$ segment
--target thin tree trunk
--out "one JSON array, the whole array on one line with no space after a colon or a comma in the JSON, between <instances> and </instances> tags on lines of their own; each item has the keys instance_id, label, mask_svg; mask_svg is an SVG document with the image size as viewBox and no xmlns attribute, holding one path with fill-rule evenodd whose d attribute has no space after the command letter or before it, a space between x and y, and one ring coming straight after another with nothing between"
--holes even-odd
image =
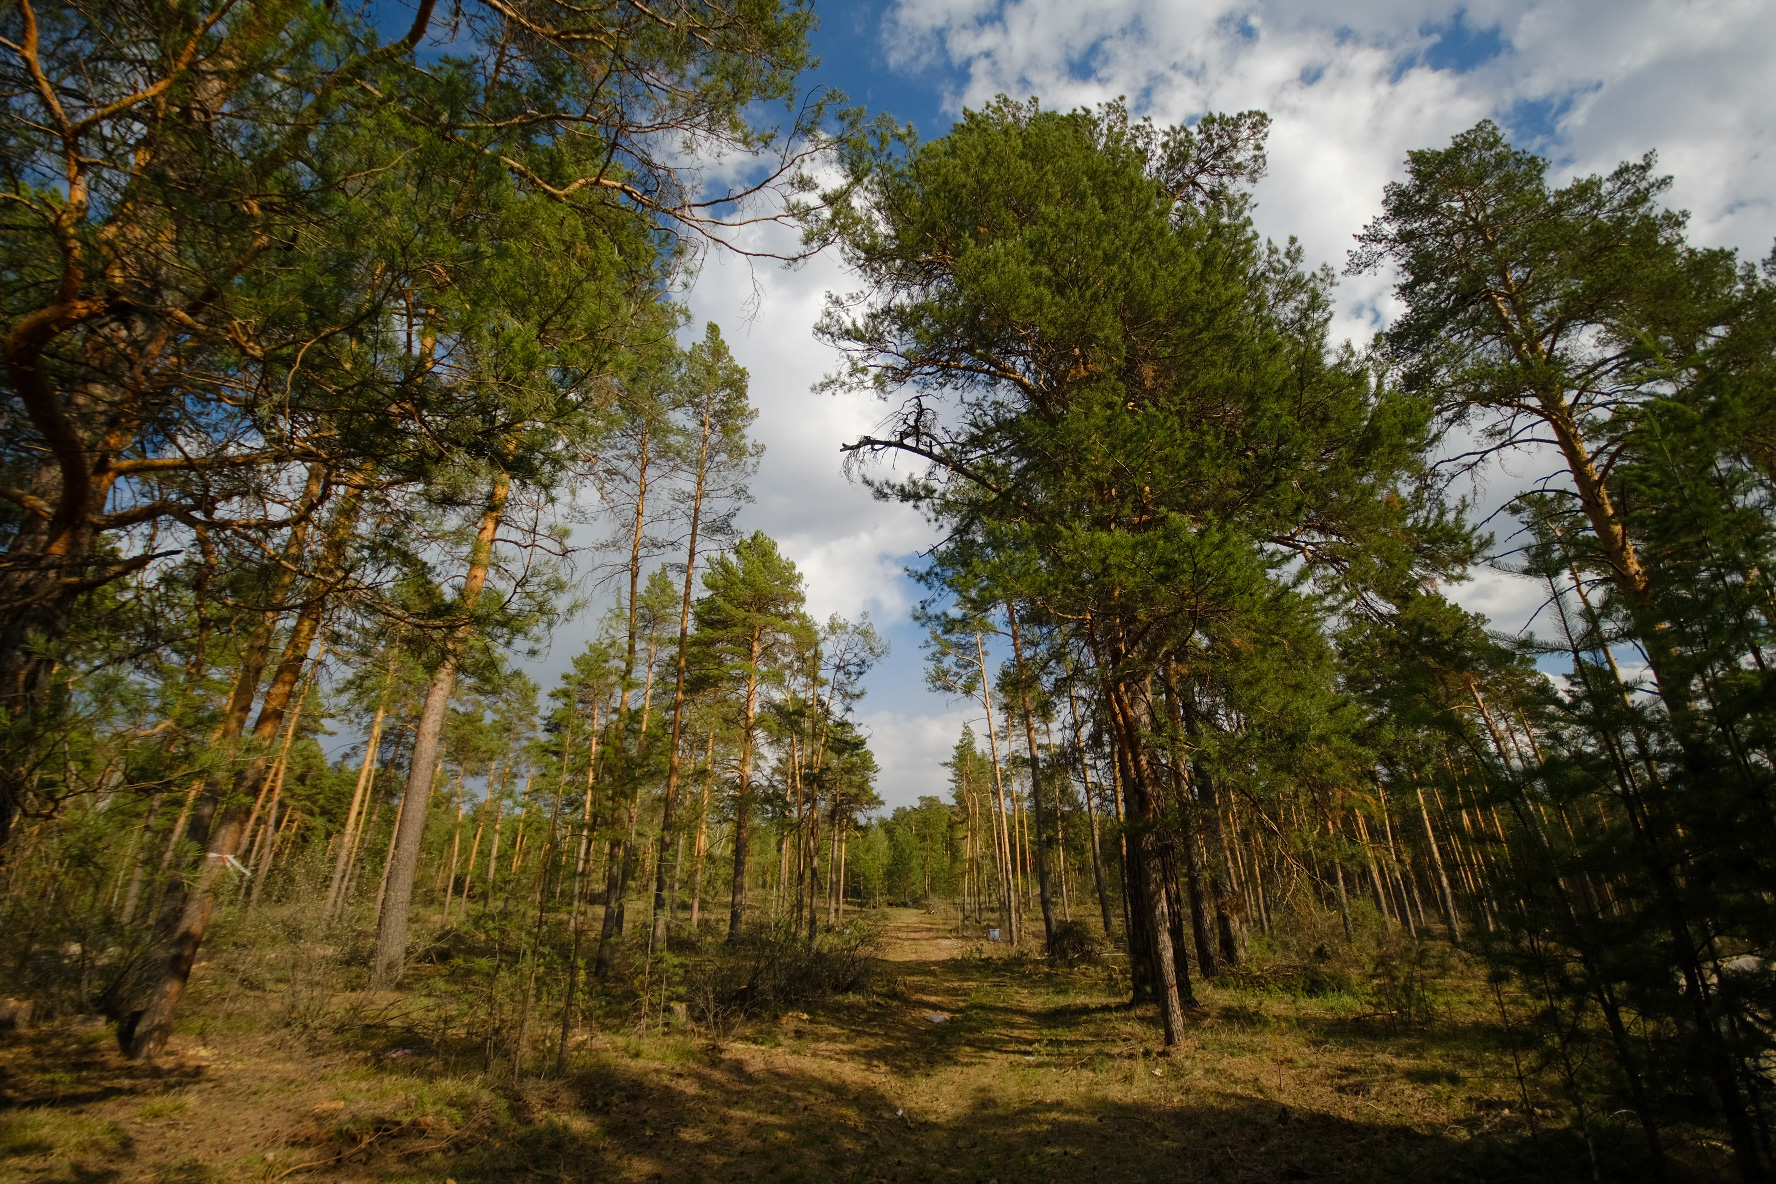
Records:
<instances>
[{"instance_id":1,"label":"thin tree trunk","mask_svg":"<svg viewBox=\"0 0 1776 1184\"><path fill-rule=\"evenodd\" d=\"M755 627L750 649L741 754L735 796L734 844L728 941L737 941L742 932L746 903L748 850L750 843L752 761L754 756L758 695L758 678L762 647L762 631Z\"/></svg>"},{"instance_id":2,"label":"thin tree trunk","mask_svg":"<svg viewBox=\"0 0 1776 1184\"><path fill-rule=\"evenodd\" d=\"M193 816L193 836L207 848L205 864L192 884L169 891L145 968L145 985L138 995L143 1005L125 1016L117 1032L124 1054L133 1060L159 1052L171 1034L174 1017L215 911L218 886L243 845L245 818L238 806L225 807L222 781L208 779ZM339 567L355 526L360 499L354 492L343 499L330 524L317 567L320 586L299 611L252 732L260 751L229 783L234 798L258 797L271 763L265 750L278 734L291 699L308 662L309 651L320 626L330 579ZM233 718L245 719L241 693L244 684L247 704L258 681L256 672L238 680L225 729L234 730Z\"/></svg>"},{"instance_id":3,"label":"thin tree trunk","mask_svg":"<svg viewBox=\"0 0 1776 1184\"><path fill-rule=\"evenodd\" d=\"M522 867L522 859L525 848L525 830L528 817L529 799L529 790L535 771L527 768L520 792L520 796L516 813L517 823L508 872L508 879L515 878Z\"/></svg>"},{"instance_id":4,"label":"thin tree trunk","mask_svg":"<svg viewBox=\"0 0 1776 1184\"><path fill-rule=\"evenodd\" d=\"M625 661L619 692L612 784L613 822L618 794L629 773L627 722L639 642L639 598L650 468L653 460L651 422L643 425L637 464L637 498L631 537ZM608 971L614 958L613 942L621 926L620 908L628 862L628 838L620 832L612 836L607 853L606 880L600 938L595 960L596 972L601 979Z\"/></svg>"},{"instance_id":5,"label":"thin tree trunk","mask_svg":"<svg viewBox=\"0 0 1776 1184\"><path fill-rule=\"evenodd\" d=\"M454 687L458 661L474 625L466 619L448 636L442 658L433 676L416 735L409 768L405 804L388 879L388 889L380 913L372 970L372 986L384 989L395 987L401 975L406 951L414 881L423 842L434 775L440 755L442 732ZM496 478L479 528L459 599L466 618L472 613L487 579L497 532L503 519L511 484L511 478L503 472Z\"/></svg>"},{"instance_id":6,"label":"thin tree trunk","mask_svg":"<svg viewBox=\"0 0 1776 1184\"><path fill-rule=\"evenodd\" d=\"M1422 789L1415 780L1414 786L1421 809L1421 816L1441 892L1445 920L1448 927L1451 944L1459 947L1461 943L1461 931L1454 897L1431 820Z\"/></svg>"},{"instance_id":7,"label":"thin tree trunk","mask_svg":"<svg viewBox=\"0 0 1776 1184\"><path fill-rule=\"evenodd\" d=\"M456 893L456 877L460 853L460 841L465 810L464 792L461 778L459 774L458 797L458 811L455 825L453 829L451 849L447 872L445 877L443 915L444 923L448 923Z\"/></svg>"},{"instance_id":8,"label":"thin tree trunk","mask_svg":"<svg viewBox=\"0 0 1776 1184\"><path fill-rule=\"evenodd\" d=\"M487 902L491 903L497 880L497 866L503 822L503 801L495 801L494 806L494 827L490 842L490 852L487 868Z\"/></svg>"},{"instance_id":9,"label":"thin tree trunk","mask_svg":"<svg viewBox=\"0 0 1776 1184\"><path fill-rule=\"evenodd\" d=\"M380 916L386 899L389 876L401 827L402 819L406 811L410 795L404 792L397 805L397 809L380 874L378 887L373 910Z\"/></svg>"},{"instance_id":10,"label":"thin tree trunk","mask_svg":"<svg viewBox=\"0 0 1776 1184\"><path fill-rule=\"evenodd\" d=\"M615 883L615 922L611 932L618 936L626 933L626 908L630 891L640 864L645 856L638 838L645 784L640 777L635 777L628 805L627 824L618 865L620 874ZM637 768L641 766L647 750L646 741L655 681L657 649L651 639L648 646L647 673L644 682L643 709L639 723L636 754ZM608 953L615 953L607 938L601 942L599 960L601 974L609 968Z\"/></svg>"},{"instance_id":11,"label":"thin tree trunk","mask_svg":"<svg viewBox=\"0 0 1776 1184\"><path fill-rule=\"evenodd\" d=\"M1183 1009L1186 1001L1195 1002L1173 936L1173 919L1166 889L1168 877L1154 832L1160 824L1159 793L1139 745L1141 735L1125 685L1111 677L1110 669L1100 660L1100 668L1105 674L1105 692L1129 774L1125 790L1131 795L1130 810L1138 827L1132 836L1130 855L1140 881L1139 891L1147 910L1143 927L1151 958L1153 985L1162 1016L1165 1044L1169 1047L1182 1039L1185 1020Z\"/></svg>"},{"instance_id":12,"label":"thin tree trunk","mask_svg":"<svg viewBox=\"0 0 1776 1184\"><path fill-rule=\"evenodd\" d=\"M688 648L695 574L713 423L714 390L705 393L703 426L688 536L675 667L675 684L667 775L664 791L661 828L658 843L652 938L654 945L663 952L667 949L669 916L665 853L674 829L687 698Z\"/></svg>"},{"instance_id":13,"label":"thin tree trunk","mask_svg":"<svg viewBox=\"0 0 1776 1184\"><path fill-rule=\"evenodd\" d=\"M709 812L715 771L713 758L715 734L712 729L708 735L706 756L697 833L694 852L693 894L691 904L689 923L693 933L700 928L700 904L704 880L704 867L708 849L707 837Z\"/></svg>"},{"instance_id":14,"label":"thin tree trunk","mask_svg":"<svg viewBox=\"0 0 1776 1184\"><path fill-rule=\"evenodd\" d=\"M1348 943L1354 943L1354 933L1342 860L1335 852L1331 861L1333 865L1337 898L1342 926ZM1328 814L1329 837L1336 843L1340 836L1336 827Z\"/></svg>"},{"instance_id":15,"label":"thin tree trunk","mask_svg":"<svg viewBox=\"0 0 1776 1184\"><path fill-rule=\"evenodd\" d=\"M1399 906L1404 925L1410 936L1417 938L1419 926L1413 915L1411 894L1409 890L1409 873L1402 860L1391 826L1391 812L1386 793L1377 771L1373 774L1382 810L1382 818L1391 867L1399 897Z\"/></svg>"},{"instance_id":16,"label":"thin tree trunk","mask_svg":"<svg viewBox=\"0 0 1776 1184\"><path fill-rule=\"evenodd\" d=\"M986 730L994 776L994 804L1002 849L1001 868L1001 906L1010 942L1015 946L1021 944L1022 934L1015 884L1017 869L1014 862L1011 808L1007 803L1002 767L999 759L991 701L991 683L987 669L982 635L976 631L977 659L981 682L981 695L986 721Z\"/></svg>"},{"instance_id":17,"label":"thin tree trunk","mask_svg":"<svg viewBox=\"0 0 1776 1184\"><path fill-rule=\"evenodd\" d=\"M598 718L597 705L595 700L591 707L588 743L588 770L582 806L582 833L575 861L570 904L571 939L567 982L562 1005L560 1038L557 1049L556 1074L565 1076L579 985L582 937L584 930L584 899L583 882L591 836L592 797L598 751Z\"/></svg>"},{"instance_id":18,"label":"thin tree trunk","mask_svg":"<svg viewBox=\"0 0 1776 1184\"><path fill-rule=\"evenodd\" d=\"M1029 693L1029 674L1024 662L1020 630L1015 607L1008 601L1006 605L1011 636L1030 767L1032 821L1036 832L1034 850L1039 900L1043 918L1045 953L1053 950L1055 923L1051 870L1054 854L1058 846L1058 815L1053 819L1046 818L1041 787L1041 762Z\"/></svg>"},{"instance_id":19,"label":"thin tree trunk","mask_svg":"<svg viewBox=\"0 0 1776 1184\"><path fill-rule=\"evenodd\" d=\"M311 666L309 675L296 699L285 728L282 742L266 784L262 789L244 828L244 834L252 835L258 812L269 788L274 813L281 794L288 765L290 751L296 735L307 698L318 679L320 665L325 659L328 647L324 640ZM256 856L271 846L272 824L268 820ZM249 900L257 900L258 893L254 886L249 893ZM256 878L269 863L269 859L253 873ZM248 863L255 863L256 859L250 858Z\"/></svg>"},{"instance_id":20,"label":"thin tree trunk","mask_svg":"<svg viewBox=\"0 0 1776 1184\"><path fill-rule=\"evenodd\" d=\"M1385 932L1391 936L1393 928L1393 919L1387 893L1384 888L1382 878L1375 859L1373 847L1362 812L1358 810L1355 815L1360 840L1363 845L1368 869Z\"/></svg>"},{"instance_id":21,"label":"thin tree trunk","mask_svg":"<svg viewBox=\"0 0 1776 1184\"><path fill-rule=\"evenodd\" d=\"M479 849L485 829L488 803L484 800L477 809L477 826L472 840L471 849L465 868L460 910L466 916L472 889L472 883L477 863Z\"/></svg>"},{"instance_id":22,"label":"thin tree trunk","mask_svg":"<svg viewBox=\"0 0 1776 1184\"><path fill-rule=\"evenodd\" d=\"M345 882L359 843L359 832L363 822L365 804L380 754L382 730L386 712L385 698L393 671L393 658L391 654L390 673L379 701L351 802L323 909L323 915L330 920L342 904Z\"/></svg>"},{"instance_id":23,"label":"thin tree trunk","mask_svg":"<svg viewBox=\"0 0 1776 1184\"><path fill-rule=\"evenodd\" d=\"M140 890L145 878L148 844L152 836L153 826L165 796L164 792L152 795L139 839L130 859L131 870L119 917L119 925L128 926L132 920L140 897Z\"/></svg>"}]
</instances>

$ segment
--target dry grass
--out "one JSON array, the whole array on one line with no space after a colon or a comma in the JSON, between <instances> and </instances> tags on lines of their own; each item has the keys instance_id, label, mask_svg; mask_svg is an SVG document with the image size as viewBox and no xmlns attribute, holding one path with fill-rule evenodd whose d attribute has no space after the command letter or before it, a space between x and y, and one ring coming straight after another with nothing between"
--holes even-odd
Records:
<instances>
[{"instance_id":1,"label":"dry grass","mask_svg":"<svg viewBox=\"0 0 1776 1184\"><path fill-rule=\"evenodd\" d=\"M1556 1180L1589 1178L1582 1150L1556 1119L1523 1112L1515 1076L1478 991L1456 987L1434 1026L1403 1028L1377 1019L1353 996L1298 997L1262 987L1210 989L1188 1043L1160 1057L1154 1017L1120 1005L1125 992L1103 968L1056 972L981 943L937 916L899 909L887 917L885 963L870 992L740 1029L727 1038L605 1029L577 1045L567 1077L498 1084L425 1055L395 1057L307 1028L206 1020L204 991L196 991L191 1031L154 1067L122 1063L102 1028L65 1025L41 1029L0 1048L0 1181L324 1180L480 1184L528 1179L587 1181L995 1181Z\"/></svg>"}]
</instances>

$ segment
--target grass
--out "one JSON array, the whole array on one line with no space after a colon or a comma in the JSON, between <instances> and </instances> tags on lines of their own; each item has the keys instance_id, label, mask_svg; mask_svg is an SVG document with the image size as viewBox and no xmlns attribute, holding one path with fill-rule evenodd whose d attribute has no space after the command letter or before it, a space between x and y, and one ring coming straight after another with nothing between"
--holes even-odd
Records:
<instances>
[{"instance_id":1,"label":"grass","mask_svg":"<svg viewBox=\"0 0 1776 1184\"><path fill-rule=\"evenodd\" d=\"M191 1022L169 1055L153 1066L126 1064L88 1028L44 1027L0 1050L0 1180L306 1180L480 1184L525 1179L584 1181L1145 1181L1553 1181L1590 1178L1582 1149L1557 1118L1527 1114L1482 986L1453 965L1438 967L1433 1000L1422 981L1406 984L1438 1016L1428 1024L1386 1008L1335 975L1271 974L1198 987L1202 1007L1183 1045L1161 1056L1155 1015L1124 1005L1124 986L1104 968L1052 969L1024 956L994 957L930 915L903 909L887 915L886 957L868 989L715 1032L644 1032L610 1021L574 1047L567 1076L520 1078L474 1072L442 1046L389 1058L403 1042L362 1018L382 1013L358 1000L305 1010L301 1022L245 1021L287 997L270 977L254 992L231 977L222 991L194 983ZM1615 1148L1616 1178L1634 1179L1630 1139Z\"/></svg>"},{"instance_id":2,"label":"grass","mask_svg":"<svg viewBox=\"0 0 1776 1184\"><path fill-rule=\"evenodd\" d=\"M67 1161L114 1156L127 1149L127 1141L116 1125L103 1119L52 1107L32 1107L0 1115L0 1161L47 1159Z\"/></svg>"}]
</instances>

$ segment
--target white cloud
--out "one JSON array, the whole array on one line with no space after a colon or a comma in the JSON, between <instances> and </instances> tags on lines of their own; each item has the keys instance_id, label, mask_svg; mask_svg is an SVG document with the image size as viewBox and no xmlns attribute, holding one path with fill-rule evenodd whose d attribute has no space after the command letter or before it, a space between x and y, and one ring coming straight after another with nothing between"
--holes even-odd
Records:
<instances>
[{"instance_id":1,"label":"white cloud","mask_svg":"<svg viewBox=\"0 0 1776 1184\"><path fill-rule=\"evenodd\" d=\"M889 807L913 803L918 797L928 795L949 798L948 773L941 765L950 757L964 724L972 718L967 710L961 709L923 714L888 709L859 713L858 721L871 737L870 746L879 764L878 792ZM977 722L976 732L984 730Z\"/></svg>"},{"instance_id":2,"label":"white cloud","mask_svg":"<svg viewBox=\"0 0 1776 1184\"><path fill-rule=\"evenodd\" d=\"M1554 610L1542 611L1550 595L1544 584L1527 577L1489 567L1476 567L1467 581L1442 589L1447 596L1467 610L1484 614L1493 629L1511 635L1522 635L1533 629L1542 637L1558 637L1560 625L1557 618L1550 615Z\"/></svg>"},{"instance_id":3,"label":"white cloud","mask_svg":"<svg viewBox=\"0 0 1776 1184\"><path fill-rule=\"evenodd\" d=\"M934 542L932 528L912 509L879 501L843 473L840 445L876 428L886 409L867 398L817 394L810 388L839 365L839 354L816 341L813 331L828 291L855 287L835 256L826 254L795 270L713 251L688 298L700 334L704 319L720 323L732 353L749 370L751 398L759 413L753 434L766 448L754 486L755 503L742 511L740 525L770 534L803 572L810 610L819 620L834 612L853 619L866 610L887 631L905 622L911 604L903 569L910 556ZM942 764L961 729L960 719L940 697L919 690L919 650L903 636L880 670L864 681L876 690L860 720L872 734L872 747L882 768L877 789L889 806L910 803L923 793L944 793ZM761 230L745 242L749 249L793 246L785 231Z\"/></svg>"},{"instance_id":4,"label":"white cloud","mask_svg":"<svg viewBox=\"0 0 1776 1184\"><path fill-rule=\"evenodd\" d=\"M882 625L905 619L910 604L902 570L908 556L930 545L933 531L913 509L876 501L867 489L845 477L840 445L875 428L884 410L861 398L817 394L810 388L838 364L839 355L816 341L813 330L829 289L845 289L848 280L836 256L828 253L792 270L769 259L753 260L717 248L709 252L686 300L693 317L686 338L701 338L704 321L717 322L732 353L749 371L751 399L758 412L752 436L766 447L752 489L755 501L742 509L737 523L744 531L761 530L772 537L803 572L810 611L821 620L833 612L853 619L865 610ZM533 674L547 683L559 675L598 626L597 606L562 628ZM760 226L742 234L736 244L749 251L792 252L797 241L786 227ZM919 665L916 645L890 656L889 663ZM898 683L917 687L917 677L896 669ZM916 714L923 704L910 700L900 706ZM902 700L923 698L916 690Z\"/></svg>"},{"instance_id":5,"label":"white cloud","mask_svg":"<svg viewBox=\"0 0 1776 1184\"><path fill-rule=\"evenodd\" d=\"M931 544L933 531L911 508L877 502L866 488L843 475L841 445L875 428L884 411L878 405L858 397L815 394L811 388L840 362L838 353L819 343L812 332L829 290L845 288L849 281L835 255L822 256L795 270L713 252L688 297L695 318L720 323L732 353L750 371L752 400L759 413L753 434L766 448L754 488L756 502L742 513L741 525L770 533L805 573L810 610L821 619L833 611L851 618L866 609L879 618L903 614L908 606L901 575L902 557ZM785 232L771 228L747 245L786 249L794 244Z\"/></svg>"},{"instance_id":6,"label":"white cloud","mask_svg":"<svg viewBox=\"0 0 1776 1184\"><path fill-rule=\"evenodd\" d=\"M1603 170L1657 147L1662 169L1675 175L1672 204L1692 211L1693 240L1763 257L1776 233L1776 76L1767 54L1776 41L1776 6L1760 0L1436 0L1356 0L1330 8L1317 0L1258 0L1254 3L1189 0L900 0L890 23L903 60L954 71L950 110L979 106L996 94L1037 95L1052 109L1128 97L1134 110L1163 122L1185 122L1207 111L1261 108L1271 114L1270 174L1257 191L1259 228L1275 238L1299 237L1310 262L1341 266L1355 234L1379 211L1384 184L1400 176L1408 149L1437 146L1482 118L1493 116L1558 164L1554 176ZM1484 568L1449 594L1508 633L1524 630L1543 598L1533 581ZM1478 474L1477 508L1483 516L1560 467L1544 451L1524 450L1500 457ZM1343 279L1337 331L1360 342L1385 323L1394 306L1388 278ZM1492 48L1453 68L1433 68L1435 43L1458 19L1465 35L1493 35ZM1491 524L1506 551L1515 523L1502 515ZM1553 634L1554 622L1537 619L1541 633Z\"/></svg>"},{"instance_id":7,"label":"white cloud","mask_svg":"<svg viewBox=\"0 0 1776 1184\"><path fill-rule=\"evenodd\" d=\"M1771 151L1776 74L1768 68L1768 47L1776 42L1776 6L1754 0L1477 0L1473 3L1373 0L1336 5L1280 0L1238 4L1168 0L1005 0L901 0L889 24L904 59L954 70L951 108L980 105L997 93L1040 96L1049 107L1071 107L1126 95L1137 110L1172 123L1209 111L1261 107L1273 115L1272 175L1260 190L1259 222L1274 237L1299 236L1312 259L1341 264L1352 235L1378 210L1383 183L1398 175L1407 149L1436 145L1488 115L1534 127L1543 108L1553 112L1553 137L1537 146L1577 171L1603 170L1656 146L1677 178L1674 201L1695 211L1696 238L1763 255L1776 232L1776 152ZM1458 15L1470 35L1495 28L1502 52L1458 70L1432 68L1423 59ZM1349 333L1367 335L1365 306L1385 297L1385 286L1375 281L1348 285Z\"/></svg>"},{"instance_id":8,"label":"white cloud","mask_svg":"<svg viewBox=\"0 0 1776 1184\"><path fill-rule=\"evenodd\" d=\"M1671 200L1692 211L1694 238L1763 256L1776 233L1776 75L1766 60L1776 37L1776 5L1761 0L1356 0L1329 7L1320 0L1094 0L900 0L883 28L888 59L923 77L945 77L951 113L1003 92L1062 108L1127 96L1138 112L1176 123L1210 110L1264 109L1272 115L1271 174L1259 189L1258 225L1274 238L1299 237L1310 262L1341 266L1355 234L1378 212L1383 185L1400 174L1407 149L1436 146L1483 117L1497 117L1558 162L1560 174L1606 170L1655 146L1677 181ZM884 408L863 398L816 396L809 388L839 361L811 334L826 292L857 286L830 255L791 272L712 250L688 299L696 318L719 321L738 359L749 368L765 457L743 525L773 534L806 573L812 610L853 615L866 608L886 627L905 620L909 592L900 567L933 539L930 528L907 508L878 502L842 475L839 444L874 428ZM874 732L884 798L894 805L944 790L941 767L968 712L919 689L917 639L902 639L861 719ZM1542 598L1533 582L1483 569L1450 594L1506 631L1521 629ZM1394 308L1387 278L1360 277L1342 281L1339 332L1364 341ZM1487 512L1550 470L1542 457L1524 454L1487 469L1479 501ZM1439 69L1438 37L1459 15L1463 28L1502 52ZM759 228L743 241L749 247L790 244L781 229ZM563 664L577 640L563 638L550 664Z\"/></svg>"}]
</instances>

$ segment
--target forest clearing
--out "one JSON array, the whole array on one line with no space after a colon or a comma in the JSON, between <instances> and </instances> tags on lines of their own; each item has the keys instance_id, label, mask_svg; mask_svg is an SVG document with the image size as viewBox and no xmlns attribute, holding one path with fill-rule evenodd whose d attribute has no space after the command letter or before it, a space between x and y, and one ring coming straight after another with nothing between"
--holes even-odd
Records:
<instances>
[{"instance_id":1,"label":"forest clearing","mask_svg":"<svg viewBox=\"0 0 1776 1184\"><path fill-rule=\"evenodd\" d=\"M1124 987L1101 966L1045 969L1003 955L952 916L905 908L884 912L882 957L863 989L724 1032L614 1025L575 1048L565 1075L500 1080L458 1049L428 1043L377 998L332 1000L363 1009L335 1025L324 1015L286 1022L291 985L271 979L252 990L215 972L194 984L192 1013L166 1056L150 1067L124 1061L103 1029L89 1023L55 1024L0 1048L0 1179L44 1182L322 1179L361 1182L850 1180L1399 1181L1561 1180L1584 1168L1570 1133L1540 1128L1528 1112L1482 985L1469 976L1430 985L1439 998L1435 1025L1380 1014L1365 985L1310 994L1230 985L1208 991L1185 1042L1161 1057L1150 1015L1128 1008Z\"/></svg>"}]
</instances>

